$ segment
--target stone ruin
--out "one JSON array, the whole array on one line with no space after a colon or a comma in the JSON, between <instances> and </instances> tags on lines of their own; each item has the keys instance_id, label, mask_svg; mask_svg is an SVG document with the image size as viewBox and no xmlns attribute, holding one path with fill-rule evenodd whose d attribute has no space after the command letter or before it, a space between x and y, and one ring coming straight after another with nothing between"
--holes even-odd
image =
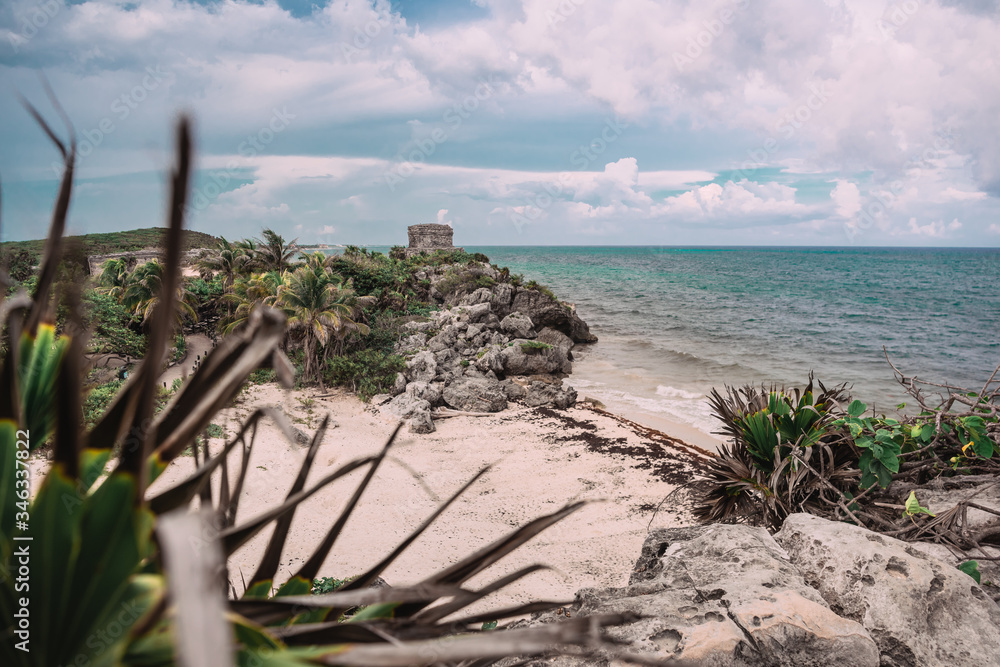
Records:
<instances>
[{"instance_id":1,"label":"stone ruin","mask_svg":"<svg viewBox=\"0 0 1000 667\"><path fill-rule=\"evenodd\" d=\"M436 250L465 250L453 246L453 229L450 225L438 224L420 224L407 227L409 244L405 251L407 257L419 254L423 252L432 252Z\"/></svg>"}]
</instances>

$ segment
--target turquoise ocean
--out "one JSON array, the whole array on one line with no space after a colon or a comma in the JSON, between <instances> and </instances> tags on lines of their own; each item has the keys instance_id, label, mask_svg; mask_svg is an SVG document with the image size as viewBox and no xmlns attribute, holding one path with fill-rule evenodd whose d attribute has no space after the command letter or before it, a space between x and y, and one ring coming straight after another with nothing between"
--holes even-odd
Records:
<instances>
[{"instance_id":1,"label":"turquoise ocean","mask_svg":"<svg viewBox=\"0 0 1000 667\"><path fill-rule=\"evenodd\" d=\"M559 298L572 303L600 340L594 345L577 347L571 384L609 407L642 421L643 415L685 423L705 433L717 430L705 398L713 387L751 383L803 385L811 371L827 385L849 383L853 396L890 413L906 398L883 354L883 346L900 370L931 380L980 388L1000 360L1000 249L642 247L466 247L467 251L487 254L492 262L550 287Z\"/></svg>"}]
</instances>

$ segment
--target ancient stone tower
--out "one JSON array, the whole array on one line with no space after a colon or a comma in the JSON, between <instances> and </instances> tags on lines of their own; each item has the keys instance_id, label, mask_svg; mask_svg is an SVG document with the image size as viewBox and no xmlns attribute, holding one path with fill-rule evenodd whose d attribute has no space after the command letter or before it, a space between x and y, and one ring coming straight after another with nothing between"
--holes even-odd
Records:
<instances>
[{"instance_id":1,"label":"ancient stone tower","mask_svg":"<svg viewBox=\"0 0 1000 667\"><path fill-rule=\"evenodd\" d=\"M453 230L451 226L442 224L419 224L408 227L409 246L406 250L407 257L424 252L432 252L439 249L450 250L462 250L453 246Z\"/></svg>"}]
</instances>

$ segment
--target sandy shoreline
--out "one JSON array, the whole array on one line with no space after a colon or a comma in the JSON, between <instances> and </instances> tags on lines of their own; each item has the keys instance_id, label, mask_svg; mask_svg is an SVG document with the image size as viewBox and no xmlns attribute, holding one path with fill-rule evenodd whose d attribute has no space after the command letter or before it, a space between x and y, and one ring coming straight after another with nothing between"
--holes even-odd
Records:
<instances>
[{"instance_id":1,"label":"sandy shoreline","mask_svg":"<svg viewBox=\"0 0 1000 667\"><path fill-rule=\"evenodd\" d=\"M357 574L386 554L453 492L485 465L493 467L387 570L383 577L392 585L417 582L540 515L553 512L574 499L597 500L529 542L472 582L479 585L532 563L544 563L557 569L533 574L490 598L488 606L504 606L534 599L571 600L576 590L588 586L624 585L649 528L691 524L689 512L675 506L654 510L673 489L689 480L703 455L698 449L605 412L580 406L569 410L512 409L486 417L455 417L436 421L436 433L415 436L403 429L389 461L383 464L318 576L344 577ZM337 426L326 433L309 480L315 481L346 461L379 451L397 422L351 395L336 390L325 398L315 389L284 391L274 385L252 386L241 402L215 419L232 436L238 422L262 404L280 408L294 425L310 434L328 412ZM306 448L289 442L270 421L261 427L237 516L240 523L281 502L293 482ZM356 472L307 500L297 513L279 570L278 581L287 578L307 559L335 519L363 473ZM239 590L242 577L249 578L270 534L269 528L230 558L231 577ZM190 457L175 462L156 483L156 489L180 480L195 468ZM231 470L238 469L238 453L233 454ZM213 449L221 448L223 440L215 439Z\"/></svg>"}]
</instances>

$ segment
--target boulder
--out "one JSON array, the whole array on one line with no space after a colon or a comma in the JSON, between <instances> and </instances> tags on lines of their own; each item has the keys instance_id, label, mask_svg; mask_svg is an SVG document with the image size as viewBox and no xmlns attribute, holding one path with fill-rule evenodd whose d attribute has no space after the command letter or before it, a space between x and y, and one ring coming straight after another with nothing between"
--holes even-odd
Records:
<instances>
[{"instance_id":1,"label":"boulder","mask_svg":"<svg viewBox=\"0 0 1000 667\"><path fill-rule=\"evenodd\" d=\"M501 385L505 394L509 400L519 400L525 397L527 391L523 386L508 379L501 382Z\"/></svg>"},{"instance_id":2,"label":"boulder","mask_svg":"<svg viewBox=\"0 0 1000 667\"><path fill-rule=\"evenodd\" d=\"M503 410L507 407L507 398L499 381L484 378L464 377L453 381L444 389L443 396L444 401L448 406L460 410L476 412L497 412Z\"/></svg>"},{"instance_id":3,"label":"boulder","mask_svg":"<svg viewBox=\"0 0 1000 667\"><path fill-rule=\"evenodd\" d=\"M583 343L595 342L598 338L591 334L586 323L578 317L574 308L558 301L540 291L524 288L517 288L511 307L511 312L516 311L528 316L536 328L552 327L562 332L571 338L574 342Z\"/></svg>"},{"instance_id":4,"label":"boulder","mask_svg":"<svg viewBox=\"0 0 1000 667\"><path fill-rule=\"evenodd\" d=\"M513 312L504 318L500 323L500 330L514 338L523 339L528 339L535 338L536 334L531 320L525 315L519 312Z\"/></svg>"},{"instance_id":5,"label":"boulder","mask_svg":"<svg viewBox=\"0 0 1000 667\"><path fill-rule=\"evenodd\" d=\"M414 414L419 411L425 410L429 411L431 407L430 403L426 400L415 397L408 393L402 393L384 405L383 409L396 416L406 419L410 418Z\"/></svg>"},{"instance_id":6,"label":"boulder","mask_svg":"<svg viewBox=\"0 0 1000 667\"><path fill-rule=\"evenodd\" d=\"M418 433L429 433L435 430L430 411L431 407L430 403L426 400L418 398L405 392L400 394L384 405L383 409L392 414L407 420L411 432Z\"/></svg>"},{"instance_id":7,"label":"boulder","mask_svg":"<svg viewBox=\"0 0 1000 667\"><path fill-rule=\"evenodd\" d=\"M570 373L573 364L568 360L567 354L557 347L552 346L537 348L532 345L533 342L525 339L515 339L508 346L501 348L500 354L502 363L502 372L506 375L530 375L556 373Z\"/></svg>"},{"instance_id":8,"label":"boulder","mask_svg":"<svg viewBox=\"0 0 1000 667\"><path fill-rule=\"evenodd\" d=\"M461 330L458 325L449 325L444 327L441 331L427 342L428 351L435 352L452 349L456 343Z\"/></svg>"},{"instance_id":9,"label":"boulder","mask_svg":"<svg viewBox=\"0 0 1000 667\"><path fill-rule=\"evenodd\" d=\"M491 289L486 287L482 287L465 296L460 299L459 304L465 306L474 305L484 303L489 303L493 295Z\"/></svg>"},{"instance_id":10,"label":"boulder","mask_svg":"<svg viewBox=\"0 0 1000 667\"><path fill-rule=\"evenodd\" d=\"M477 358L474 364L481 372L493 371L495 373L503 373L504 369L503 360L503 352L505 348L498 345L492 345L477 353Z\"/></svg>"},{"instance_id":11,"label":"boulder","mask_svg":"<svg viewBox=\"0 0 1000 667\"><path fill-rule=\"evenodd\" d=\"M571 387L564 387L560 384L532 381L527 390L523 401L530 407L553 407L561 409L566 409L575 405L577 400L577 391Z\"/></svg>"},{"instance_id":12,"label":"boulder","mask_svg":"<svg viewBox=\"0 0 1000 667\"><path fill-rule=\"evenodd\" d=\"M400 339L395 345L394 349L397 354L404 354L408 352L413 352L418 350L427 345L427 336L423 333L415 333Z\"/></svg>"},{"instance_id":13,"label":"boulder","mask_svg":"<svg viewBox=\"0 0 1000 667\"><path fill-rule=\"evenodd\" d=\"M387 403L392 400L394 394L379 394L372 396L369 402L372 406L381 406Z\"/></svg>"},{"instance_id":14,"label":"boulder","mask_svg":"<svg viewBox=\"0 0 1000 667\"><path fill-rule=\"evenodd\" d=\"M836 615L788 561L786 555L764 529L738 525L715 525L659 530L649 533L627 587L606 589L582 589L569 612L573 617L603 613L629 613L641 615L639 620L607 631L611 637L629 643L626 652L640 655L645 661L674 659L686 664L720 667L780 666L813 667L837 666L878 667L880 657L874 641L860 624ZM560 657L549 664L570 665L608 665L610 656L599 655L589 659Z\"/></svg>"},{"instance_id":15,"label":"boulder","mask_svg":"<svg viewBox=\"0 0 1000 667\"><path fill-rule=\"evenodd\" d=\"M1000 609L972 578L951 565L932 557L904 542L846 523L832 522L807 514L794 514L787 518L775 538L787 551L792 561L806 576L807 580L840 615L863 624L882 652L882 665L888 667L935 665L964 666L996 664L1000 651Z\"/></svg>"},{"instance_id":16,"label":"boulder","mask_svg":"<svg viewBox=\"0 0 1000 667\"><path fill-rule=\"evenodd\" d=\"M395 396L400 394L404 392L407 385L407 380L406 376L402 373L397 373L392 390L391 391L391 396Z\"/></svg>"},{"instance_id":17,"label":"boulder","mask_svg":"<svg viewBox=\"0 0 1000 667\"><path fill-rule=\"evenodd\" d=\"M424 333L438 327L434 321L411 321L403 324L400 328L404 333Z\"/></svg>"},{"instance_id":18,"label":"boulder","mask_svg":"<svg viewBox=\"0 0 1000 667\"><path fill-rule=\"evenodd\" d=\"M416 354L407 362L405 374L412 381L421 381L428 382L434 379L437 373L437 362L433 354L429 351L424 351Z\"/></svg>"},{"instance_id":19,"label":"boulder","mask_svg":"<svg viewBox=\"0 0 1000 667\"><path fill-rule=\"evenodd\" d=\"M515 287L508 283L501 283L493 286L491 296L489 300L493 312L499 318L504 318L511 312L511 306L515 293Z\"/></svg>"},{"instance_id":20,"label":"boulder","mask_svg":"<svg viewBox=\"0 0 1000 667\"><path fill-rule=\"evenodd\" d=\"M490 304L488 303L480 303L466 308L465 313L466 321L470 323L476 323L484 321L492 314Z\"/></svg>"},{"instance_id":21,"label":"boulder","mask_svg":"<svg viewBox=\"0 0 1000 667\"><path fill-rule=\"evenodd\" d=\"M406 393L415 398L425 400L432 406L439 405L442 399L442 392L440 388L427 382L418 381L409 383L406 387Z\"/></svg>"},{"instance_id":22,"label":"boulder","mask_svg":"<svg viewBox=\"0 0 1000 667\"><path fill-rule=\"evenodd\" d=\"M436 428L433 421L430 410L421 410L414 413L408 420L409 428L410 433L423 434L434 432Z\"/></svg>"},{"instance_id":23,"label":"boulder","mask_svg":"<svg viewBox=\"0 0 1000 667\"><path fill-rule=\"evenodd\" d=\"M560 353L572 361L571 351L574 345L573 340L565 334L551 327L540 330L535 338L536 342L543 342L559 349Z\"/></svg>"}]
</instances>

